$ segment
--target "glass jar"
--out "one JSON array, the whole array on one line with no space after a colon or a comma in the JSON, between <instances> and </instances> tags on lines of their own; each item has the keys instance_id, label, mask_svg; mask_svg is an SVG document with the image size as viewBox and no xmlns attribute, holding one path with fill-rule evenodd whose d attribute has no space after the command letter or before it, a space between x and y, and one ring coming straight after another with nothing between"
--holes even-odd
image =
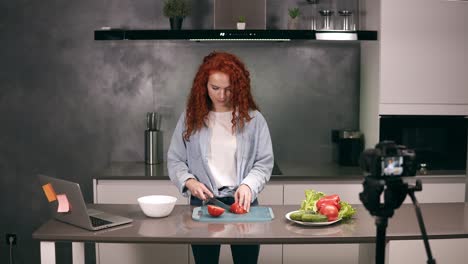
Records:
<instances>
[{"instance_id":1,"label":"glass jar","mask_svg":"<svg viewBox=\"0 0 468 264\"><path fill-rule=\"evenodd\" d=\"M317 28L319 30L333 30L334 28L333 17L334 11L332 10L327 9L323 9L319 11L319 13L320 15Z\"/></svg>"},{"instance_id":2,"label":"glass jar","mask_svg":"<svg viewBox=\"0 0 468 264\"><path fill-rule=\"evenodd\" d=\"M353 18L353 13L349 10L340 10L338 12L340 19L340 27L339 29L346 31L351 31L356 29Z\"/></svg>"}]
</instances>

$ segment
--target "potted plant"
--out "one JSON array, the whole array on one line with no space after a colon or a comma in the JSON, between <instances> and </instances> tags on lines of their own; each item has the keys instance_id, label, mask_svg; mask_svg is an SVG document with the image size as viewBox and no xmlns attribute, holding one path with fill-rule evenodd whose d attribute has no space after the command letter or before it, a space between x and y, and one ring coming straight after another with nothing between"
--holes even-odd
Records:
<instances>
[{"instance_id":1,"label":"potted plant","mask_svg":"<svg viewBox=\"0 0 468 264\"><path fill-rule=\"evenodd\" d=\"M294 7L296 8L292 8L288 9L289 16L288 25L288 29L293 30L294 30L298 28L298 24L300 12L298 7Z\"/></svg>"},{"instance_id":2,"label":"potted plant","mask_svg":"<svg viewBox=\"0 0 468 264\"><path fill-rule=\"evenodd\" d=\"M244 30L246 26L246 20L244 16L239 16L238 18L237 25L237 29L240 30Z\"/></svg>"},{"instance_id":3,"label":"potted plant","mask_svg":"<svg viewBox=\"0 0 468 264\"><path fill-rule=\"evenodd\" d=\"M191 8L190 3L186 0L166 0L164 3L163 12L165 16L169 18L170 22L171 29L179 30L182 28L182 24L183 20L186 16L190 14Z\"/></svg>"}]
</instances>

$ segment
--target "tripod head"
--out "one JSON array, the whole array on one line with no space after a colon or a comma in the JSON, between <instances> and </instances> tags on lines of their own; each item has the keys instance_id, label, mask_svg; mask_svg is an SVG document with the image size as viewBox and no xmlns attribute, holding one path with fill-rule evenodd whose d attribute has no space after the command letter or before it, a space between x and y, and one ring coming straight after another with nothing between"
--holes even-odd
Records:
<instances>
[{"instance_id":1,"label":"tripod head","mask_svg":"<svg viewBox=\"0 0 468 264\"><path fill-rule=\"evenodd\" d=\"M406 197L408 188L408 184L404 183L401 179L402 178L385 180L377 178L371 177L366 177L363 183L364 190L360 194L360 199L364 205L371 215L375 216L384 217L388 218L393 216L394 210L400 207ZM381 196L384 192L384 203L381 203Z\"/></svg>"},{"instance_id":2,"label":"tripod head","mask_svg":"<svg viewBox=\"0 0 468 264\"><path fill-rule=\"evenodd\" d=\"M360 199L371 215L383 217L392 217L395 209L399 208L405 199L410 190L422 189L420 182L417 186L410 186L402 180L402 176L415 176L416 172L415 153L412 149L408 149L404 146L395 144L393 141L384 141L377 144L375 149L366 149L361 157L361 167L364 171L365 179L363 184L364 190L360 194ZM381 196L384 192L384 203L381 203Z\"/></svg>"}]
</instances>

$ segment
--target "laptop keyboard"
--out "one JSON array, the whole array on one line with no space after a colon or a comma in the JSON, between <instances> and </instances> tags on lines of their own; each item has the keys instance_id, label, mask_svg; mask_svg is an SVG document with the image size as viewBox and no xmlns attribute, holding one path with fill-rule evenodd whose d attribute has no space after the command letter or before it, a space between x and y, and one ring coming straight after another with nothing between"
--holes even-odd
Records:
<instances>
[{"instance_id":1,"label":"laptop keyboard","mask_svg":"<svg viewBox=\"0 0 468 264\"><path fill-rule=\"evenodd\" d=\"M90 219L93 227L96 227L112 223L112 222L98 218L91 216L90 215Z\"/></svg>"}]
</instances>

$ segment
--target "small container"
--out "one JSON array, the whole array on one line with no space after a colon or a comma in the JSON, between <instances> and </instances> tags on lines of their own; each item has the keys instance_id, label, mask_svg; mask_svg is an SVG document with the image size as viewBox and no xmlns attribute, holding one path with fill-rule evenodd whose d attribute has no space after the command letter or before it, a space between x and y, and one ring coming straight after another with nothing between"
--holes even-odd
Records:
<instances>
[{"instance_id":1,"label":"small container","mask_svg":"<svg viewBox=\"0 0 468 264\"><path fill-rule=\"evenodd\" d=\"M363 133L359 131L349 130L339 130L338 133L338 164L342 166L359 166L359 162L361 154L364 149L364 138Z\"/></svg>"},{"instance_id":2,"label":"small container","mask_svg":"<svg viewBox=\"0 0 468 264\"><path fill-rule=\"evenodd\" d=\"M319 18L319 24L317 28L319 30L332 30L334 29L333 16L334 12L333 10L325 9L324 10L320 10L319 13L321 15Z\"/></svg>"},{"instance_id":3,"label":"small container","mask_svg":"<svg viewBox=\"0 0 468 264\"><path fill-rule=\"evenodd\" d=\"M145 130L145 163L148 164L158 164L162 163L163 157L162 151L163 149L162 142L163 136L162 131L159 131Z\"/></svg>"},{"instance_id":4,"label":"small container","mask_svg":"<svg viewBox=\"0 0 468 264\"><path fill-rule=\"evenodd\" d=\"M147 196L139 197L137 200L140 207L144 214L149 217L165 217L169 215L173 210L177 200L177 198L172 196L162 195L149 195Z\"/></svg>"},{"instance_id":5,"label":"small container","mask_svg":"<svg viewBox=\"0 0 468 264\"><path fill-rule=\"evenodd\" d=\"M338 13L340 17L340 24L341 30L350 31L355 30L355 25L353 19L353 14L351 11L347 10L339 10Z\"/></svg>"},{"instance_id":6,"label":"small container","mask_svg":"<svg viewBox=\"0 0 468 264\"><path fill-rule=\"evenodd\" d=\"M145 163L150 165L162 163L163 157L162 151L164 146L162 145L163 139L163 135L160 129L161 121L161 115L156 112L147 112L146 117L147 128L145 131Z\"/></svg>"},{"instance_id":7,"label":"small container","mask_svg":"<svg viewBox=\"0 0 468 264\"><path fill-rule=\"evenodd\" d=\"M419 173L422 175L427 175L427 164L425 163L421 163L420 166Z\"/></svg>"}]
</instances>

